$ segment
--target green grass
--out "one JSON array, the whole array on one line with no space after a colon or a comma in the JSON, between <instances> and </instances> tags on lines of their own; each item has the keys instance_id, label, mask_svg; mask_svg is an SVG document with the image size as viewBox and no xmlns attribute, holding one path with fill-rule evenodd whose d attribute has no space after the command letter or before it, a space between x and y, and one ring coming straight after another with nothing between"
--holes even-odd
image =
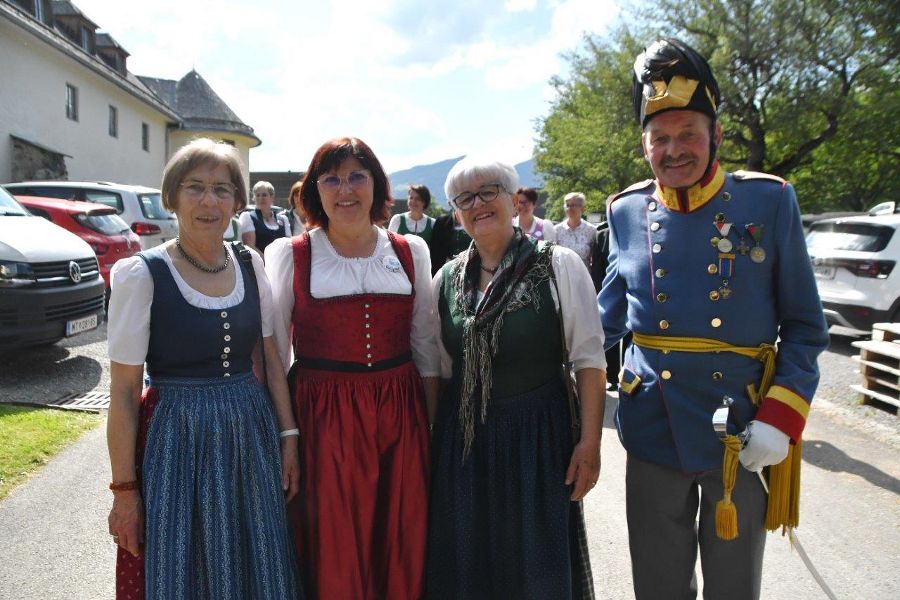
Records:
<instances>
[{"instance_id":1,"label":"green grass","mask_svg":"<svg viewBox=\"0 0 900 600\"><path fill-rule=\"evenodd\" d=\"M36 470L48 462L50 458L75 440L84 432L95 427L104 419L97 414L0 404L0 499L4 498L14 487L24 481Z\"/></svg>"}]
</instances>

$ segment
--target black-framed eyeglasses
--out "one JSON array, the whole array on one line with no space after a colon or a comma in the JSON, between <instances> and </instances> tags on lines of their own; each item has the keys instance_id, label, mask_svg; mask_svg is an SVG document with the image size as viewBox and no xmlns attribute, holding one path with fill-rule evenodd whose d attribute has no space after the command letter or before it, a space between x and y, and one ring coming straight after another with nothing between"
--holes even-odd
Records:
<instances>
[{"instance_id":1,"label":"black-framed eyeglasses","mask_svg":"<svg viewBox=\"0 0 900 600\"><path fill-rule=\"evenodd\" d=\"M318 185L322 187L325 191L332 192L338 190L345 180L347 184L351 189L356 189L365 186L369 181L370 177L368 173L360 170L349 173L346 179L334 174L324 175L317 180Z\"/></svg>"},{"instance_id":2,"label":"black-framed eyeglasses","mask_svg":"<svg viewBox=\"0 0 900 600\"><path fill-rule=\"evenodd\" d=\"M450 200L450 204L456 209L464 211L470 210L474 206L476 198L480 198L484 204L491 202L497 198L501 191L506 191L500 183L494 184L487 184L480 187L474 192L464 192L456 196Z\"/></svg>"}]
</instances>

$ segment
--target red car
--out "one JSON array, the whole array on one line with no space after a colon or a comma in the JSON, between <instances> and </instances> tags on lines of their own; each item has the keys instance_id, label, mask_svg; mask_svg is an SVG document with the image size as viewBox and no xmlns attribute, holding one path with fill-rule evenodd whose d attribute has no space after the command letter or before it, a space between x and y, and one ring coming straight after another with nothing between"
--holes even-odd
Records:
<instances>
[{"instance_id":1,"label":"red car","mask_svg":"<svg viewBox=\"0 0 900 600\"><path fill-rule=\"evenodd\" d=\"M98 259L101 274L109 291L109 273L114 263L120 259L132 256L141 250L140 239L117 214L114 208L101 204L89 202L27 196L16 196L16 200L24 206L34 215L44 217L55 224L76 234L88 243L93 249Z\"/></svg>"}]
</instances>

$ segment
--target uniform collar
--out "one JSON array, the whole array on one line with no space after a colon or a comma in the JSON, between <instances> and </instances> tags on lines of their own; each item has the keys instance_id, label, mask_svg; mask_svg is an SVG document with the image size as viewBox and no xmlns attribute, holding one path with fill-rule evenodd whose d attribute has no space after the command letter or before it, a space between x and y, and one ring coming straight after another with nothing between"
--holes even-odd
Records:
<instances>
[{"instance_id":1,"label":"uniform collar","mask_svg":"<svg viewBox=\"0 0 900 600\"><path fill-rule=\"evenodd\" d=\"M693 212L708 203L722 188L725 182L725 175L724 170L720 168L718 161L714 161L708 174L693 186L685 189L679 189L662 186L657 179L655 196L669 209L678 212Z\"/></svg>"}]
</instances>

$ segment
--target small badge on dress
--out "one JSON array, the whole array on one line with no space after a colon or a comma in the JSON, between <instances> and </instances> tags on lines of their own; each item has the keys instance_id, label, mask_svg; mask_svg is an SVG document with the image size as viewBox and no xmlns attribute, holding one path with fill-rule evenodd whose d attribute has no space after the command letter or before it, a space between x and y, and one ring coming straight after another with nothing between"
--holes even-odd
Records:
<instances>
[{"instance_id":1,"label":"small badge on dress","mask_svg":"<svg viewBox=\"0 0 900 600\"><path fill-rule=\"evenodd\" d=\"M397 273L401 271L402 266L398 258L391 256L384 256L382 259L382 263L385 269L393 273Z\"/></svg>"}]
</instances>

